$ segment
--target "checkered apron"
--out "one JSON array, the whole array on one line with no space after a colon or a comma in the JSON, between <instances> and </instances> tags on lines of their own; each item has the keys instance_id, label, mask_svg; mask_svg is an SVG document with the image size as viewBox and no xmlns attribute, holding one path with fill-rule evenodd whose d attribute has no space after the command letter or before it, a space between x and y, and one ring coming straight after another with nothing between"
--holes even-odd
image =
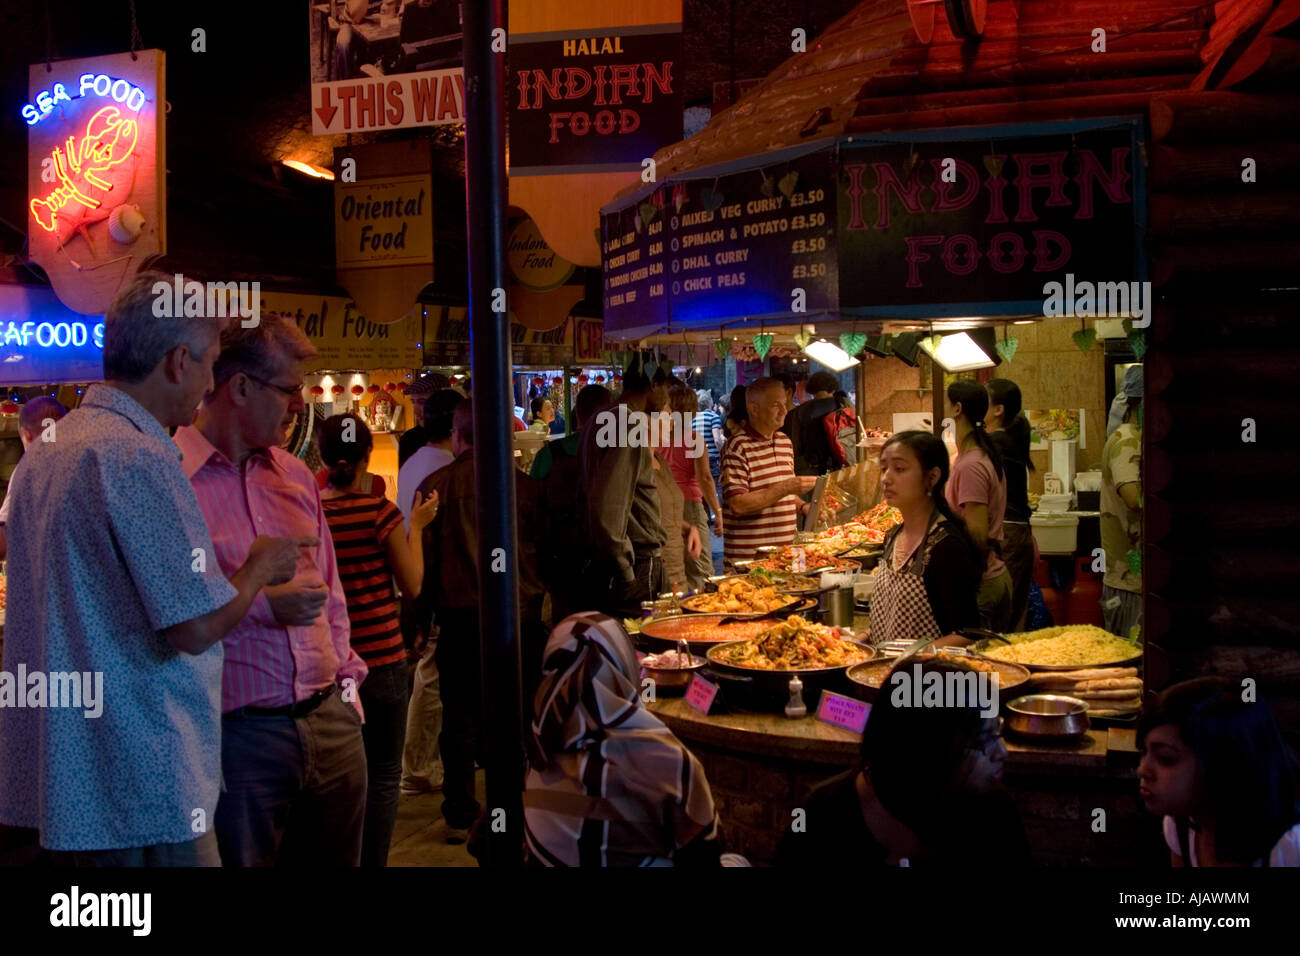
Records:
<instances>
[{"instance_id":1,"label":"checkered apron","mask_svg":"<svg viewBox=\"0 0 1300 956\"><path fill-rule=\"evenodd\" d=\"M902 569L892 569L894 537L890 540L880 563L870 603L870 635L873 645L893 640L915 641L924 638L938 638L943 636L933 613L925 588L923 576L929 531L935 526L933 521L925 539Z\"/></svg>"}]
</instances>

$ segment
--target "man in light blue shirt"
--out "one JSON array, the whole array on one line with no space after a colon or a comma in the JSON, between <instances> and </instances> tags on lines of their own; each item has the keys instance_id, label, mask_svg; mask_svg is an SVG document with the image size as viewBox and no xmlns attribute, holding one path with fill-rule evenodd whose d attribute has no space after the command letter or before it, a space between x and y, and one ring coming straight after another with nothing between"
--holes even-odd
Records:
<instances>
[{"instance_id":1,"label":"man in light blue shirt","mask_svg":"<svg viewBox=\"0 0 1300 956\"><path fill-rule=\"evenodd\" d=\"M57 423L54 441L33 445L30 466L22 471L7 529L12 552L23 557L25 586L9 593L3 663L13 700L0 690L0 823L35 829L57 864L79 866L220 865L212 826L220 782L221 638L243 617L262 587L290 579L303 539L259 537L242 567L228 581L221 573L201 511L166 428L192 423L199 400L212 388L221 325L219 321L154 315L154 284L170 284L172 277L142 272L127 283L105 317L103 356L105 383L89 388L81 405ZM103 684L98 713L33 691L69 677L79 673L87 687ZM25 673L26 689L11 679Z\"/></svg>"}]
</instances>

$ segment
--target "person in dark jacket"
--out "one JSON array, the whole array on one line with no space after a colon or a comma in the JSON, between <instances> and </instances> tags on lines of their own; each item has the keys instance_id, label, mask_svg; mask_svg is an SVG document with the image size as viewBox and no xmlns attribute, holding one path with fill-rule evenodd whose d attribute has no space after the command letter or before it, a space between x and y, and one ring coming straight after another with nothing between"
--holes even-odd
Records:
<instances>
[{"instance_id":1,"label":"person in dark jacket","mask_svg":"<svg viewBox=\"0 0 1300 956\"><path fill-rule=\"evenodd\" d=\"M636 428L641 416L657 413L666 402L666 389L655 388L636 363L625 372L620 400L597 411L583 431L579 454L580 485L586 502L584 512L589 558L582 572L587 607L580 610L598 610L619 620L640 617L640 603L657 597L666 583L662 551L666 538L655 481L648 427Z\"/></svg>"},{"instance_id":2,"label":"person in dark jacket","mask_svg":"<svg viewBox=\"0 0 1300 956\"><path fill-rule=\"evenodd\" d=\"M477 522L477 492L473 448L473 411L470 399L462 399L453 413L453 462L430 475L418 489L424 497L436 492L440 503L438 515L426 530L424 540L425 572L422 597L431 596L440 631L435 655L443 711L439 745L444 772L442 813L448 826L447 843L463 843L481 808L475 797L474 767L483 719L480 672L479 549ZM537 570L538 512L538 482L516 471L519 552L518 561L523 691L530 695L540 678L542 650L547 636L540 619L544 589Z\"/></svg>"},{"instance_id":3,"label":"person in dark jacket","mask_svg":"<svg viewBox=\"0 0 1300 956\"><path fill-rule=\"evenodd\" d=\"M786 419L793 422L791 436L794 447L795 475L820 475L835 469L836 465L824 427L824 418L839 407L834 395L839 386L835 376L829 372L820 371L809 377L807 389L812 395L812 399L792 410Z\"/></svg>"}]
</instances>

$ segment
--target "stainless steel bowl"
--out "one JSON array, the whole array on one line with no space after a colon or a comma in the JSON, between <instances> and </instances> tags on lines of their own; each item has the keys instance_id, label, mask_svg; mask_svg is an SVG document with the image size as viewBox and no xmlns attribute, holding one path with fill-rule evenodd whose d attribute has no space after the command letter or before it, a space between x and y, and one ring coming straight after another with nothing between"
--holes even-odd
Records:
<instances>
[{"instance_id":1,"label":"stainless steel bowl","mask_svg":"<svg viewBox=\"0 0 1300 956\"><path fill-rule=\"evenodd\" d=\"M1017 734L1034 737L1078 738L1090 728L1086 702L1073 697L1050 694L1034 694L1019 697L1007 703L1007 730Z\"/></svg>"},{"instance_id":2,"label":"stainless steel bowl","mask_svg":"<svg viewBox=\"0 0 1300 956\"><path fill-rule=\"evenodd\" d=\"M646 665L642 662L642 672L644 676L652 679L657 687L663 689L682 689L689 685L695 673L700 672L708 662L704 656L692 655L690 666L667 668L660 668Z\"/></svg>"}]
</instances>

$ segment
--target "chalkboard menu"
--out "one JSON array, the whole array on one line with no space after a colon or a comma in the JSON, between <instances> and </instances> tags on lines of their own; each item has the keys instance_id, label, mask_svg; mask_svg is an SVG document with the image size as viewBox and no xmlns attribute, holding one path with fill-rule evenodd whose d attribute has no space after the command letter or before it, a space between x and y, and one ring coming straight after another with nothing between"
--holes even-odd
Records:
<instances>
[{"instance_id":1,"label":"chalkboard menu","mask_svg":"<svg viewBox=\"0 0 1300 956\"><path fill-rule=\"evenodd\" d=\"M1127 282L1137 280L1132 126L958 142L879 144L840 148L838 257L841 265L840 300L841 307L1043 301L1043 284L1073 274L1078 282Z\"/></svg>"},{"instance_id":2,"label":"chalkboard menu","mask_svg":"<svg viewBox=\"0 0 1300 956\"><path fill-rule=\"evenodd\" d=\"M670 302L673 322L689 322L718 317L750 316L834 310L837 299L833 154L824 151L771 167L710 179L673 184L670 206Z\"/></svg>"},{"instance_id":3,"label":"chalkboard menu","mask_svg":"<svg viewBox=\"0 0 1300 956\"><path fill-rule=\"evenodd\" d=\"M834 153L823 151L771 166L715 178L669 182L619 211L602 217L606 328L610 330L661 323L702 324L716 320L834 310L838 299L835 249Z\"/></svg>"},{"instance_id":4,"label":"chalkboard menu","mask_svg":"<svg viewBox=\"0 0 1300 956\"><path fill-rule=\"evenodd\" d=\"M615 213L601 215L604 317L607 329L668 324L667 284L665 280L667 239L663 210L667 186L662 186L647 197Z\"/></svg>"}]
</instances>

